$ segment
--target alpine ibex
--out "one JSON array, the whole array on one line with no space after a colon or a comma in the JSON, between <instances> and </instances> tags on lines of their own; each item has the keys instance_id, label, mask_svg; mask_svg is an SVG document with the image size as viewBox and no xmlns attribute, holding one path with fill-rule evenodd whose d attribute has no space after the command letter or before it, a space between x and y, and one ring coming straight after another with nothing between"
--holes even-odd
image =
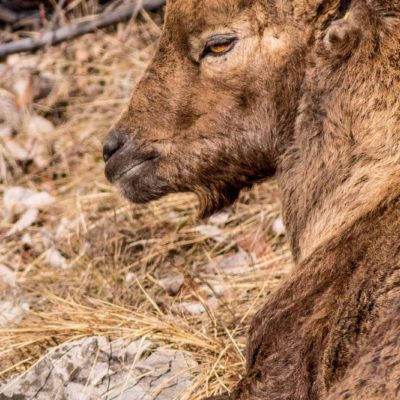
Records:
<instances>
[{"instance_id":1,"label":"alpine ibex","mask_svg":"<svg viewBox=\"0 0 400 400\"><path fill-rule=\"evenodd\" d=\"M275 174L282 192L283 212L295 263L293 271L256 315L251 326L247 350L247 373L234 391L213 399L240 400L275 400L400 399L400 32L400 0L169 0L165 24L158 51L135 91L129 106L105 142L106 175L110 181L117 183L126 197L135 202L146 202L171 192L193 191L200 197L201 215L208 215L233 202L240 190Z\"/></svg>"}]
</instances>

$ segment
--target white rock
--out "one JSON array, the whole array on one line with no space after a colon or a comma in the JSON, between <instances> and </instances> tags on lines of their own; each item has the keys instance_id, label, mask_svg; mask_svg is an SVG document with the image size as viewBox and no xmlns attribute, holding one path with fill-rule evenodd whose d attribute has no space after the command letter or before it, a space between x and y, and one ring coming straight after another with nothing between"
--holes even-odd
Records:
<instances>
[{"instance_id":1,"label":"white rock","mask_svg":"<svg viewBox=\"0 0 400 400\"><path fill-rule=\"evenodd\" d=\"M19 322L22 318L25 311L29 310L29 303L16 303L10 300L6 301L0 302L0 327L4 328L9 326L12 324ZM0 393L2 393L1 391L0 389Z\"/></svg>"},{"instance_id":2,"label":"white rock","mask_svg":"<svg viewBox=\"0 0 400 400\"><path fill-rule=\"evenodd\" d=\"M27 233L24 233L21 238L21 241L24 245L31 246L33 245L33 241L31 236Z\"/></svg>"},{"instance_id":3,"label":"white rock","mask_svg":"<svg viewBox=\"0 0 400 400\"><path fill-rule=\"evenodd\" d=\"M0 124L0 138L3 139L9 138L11 137L13 133L13 129L10 125Z\"/></svg>"},{"instance_id":4,"label":"white rock","mask_svg":"<svg viewBox=\"0 0 400 400\"><path fill-rule=\"evenodd\" d=\"M181 273L180 275L171 276L160 280L157 282L171 295L175 295L178 293L182 286L184 282L184 277Z\"/></svg>"},{"instance_id":5,"label":"white rock","mask_svg":"<svg viewBox=\"0 0 400 400\"><path fill-rule=\"evenodd\" d=\"M6 138L3 142L8 155L10 157L14 160L19 161L25 161L30 159L30 155L28 151L28 150L23 147L18 143L12 139L10 138Z\"/></svg>"},{"instance_id":6,"label":"white rock","mask_svg":"<svg viewBox=\"0 0 400 400\"><path fill-rule=\"evenodd\" d=\"M54 203L55 199L46 192L36 192L32 190L26 188L20 187L11 187L6 190L4 194L3 203L4 208L7 215L11 215L20 214L30 208L39 209L43 209L50 205Z\"/></svg>"},{"instance_id":7,"label":"white rock","mask_svg":"<svg viewBox=\"0 0 400 400\"><path fill-rule=\"evenodd\" d=\"M286 232L286 229L283 220L283 219L281 216L274 220L274 221L272 225L272 231L278 236L284 236Z\"/></svg>"},{"instance_id":8,"label":"white rock","mask_svg":"<svg viewBox=\"0 0 400 400\"><path fill-rule=\"evenodd\" d=\"M60 222L56 229L55 233L55 237L57 240L64 239L70 235L76 228L77 224L77 221L72 221L64 217L63 217Z\"/></svg>"},{"instance_id":9,"label":"white rock","mask_svg":"<svg viewBox=\"0 0 400 400\"><path fill-rule=\"evenodd\" d=\"M211 309L215 309L218 305L218 301L215 297L208 300L204 303L204 304L200 302L184 302L177 304L172 307L175 312L193 315L199 315L206 312L207 310L206 306L207 307Z\"/></svg>"},{"instance_id":10,"label":"white rock","mask_svg":"<svg viewBox=\"0 0 400 400\"><path fill-rule=\"evenodd\" d=\"M195 231L218 242L223 242L225 239L223 230L218 227L211 225L200 225L196 227L195 226Z\"/></svg>"},{"instance_id":11,"label":"white rock","mask_svg":"<svg viewBox=\"0 0 400 400\"><path fill-rule=\"evenodd\" d=\"M226 290L226 286L222 284L218 281L211 280L207 280L208 285L204 284L202 287L205 293L209 296L221 295Z\"/></svg>"},{"instance_id":12,"label":"white rock","mask_svg":"<svg viewBox=\"0 0 400 400\"><path fill-rule=\"evenodd\" d=\"M89 337L65 344L51 349L45 357L28 372L17 377L0 387L0 391L2 400L17 398L34 398L38 400L90 400L94 399L137 400L177 400L183 397L186 391L195 384L195 376L197 372L197 364L186 352L157 348L147 340L140 340L133 342L122 339L112 342L104 337Z\"/></svg>"},{"instance_id":13,"label":"white rock","mask_svg":"<svg viewBox=\"0 0 400 400\"><path fill-rule=\"evenodd\" d=\"M16 285L16 277L14 271L13 271L9 268L3 264L0 264L0 283L3 283L11 287L15 287Z\"/></svg>"},{"instance_id":14,"label":"white rock","mask_svg":"<svg viewBox=\"0 0 400 400\"><path fill-rule=\"evenodd\" d=\"M182 302L182 303L175 305L173 308L175 311L182 312L193 315L198 315L206 312L206 308L205 307L202 303L198 302L191 303L187 302Z\"/></svg>"},{"instance_id":15,"label":"white rock","mask_svg":"<svg viewBox=\"0 0 400 400\"><path fill-rule=\"evenodd\" d=\"M29 149L29 160L31 160L40 168L44 168L48 166L50 161L50 158L48 154L48 149L45 140L39 140L35 138L29 138L27 142L25 147Z\"/></svg>"},{"instance_id":16,"label":"white rock","mask_svg":"<svg viewBox=\"0 0 400 400\"><path fill-rule=\"evenodd\" d=\"M126 275L125 280L126 283L130 283L137 279L137 278L136 274L132 272L128 272Z\"/></svg>"},{"instance_id":17,"label":"white rock","mask_svg":"<svg viewBox=\"0 0 400 400\"><path fill-rule=\"evenodd\" d=\"M214 215L209 218L209 222L214 225L225 225L228 221L230 217L230 213L226 212L221 212L219 213Z\"/></svg>"},{"instance_id":18,"label":"white rock","mask_svg":"<svg viewBox=\"0 0 400 400\"><path fill-rule=\"evenodd\" d=\"M48 120L38 115L34 114L30 117L30 118L27 125L27 130L28 134L33 136L38 137L52 133L54 130L54 125Z\"/></svg>"},{"instance_id":19,"label":"white rock","mask_svg":"<svg viewBox=\"0 0 400 400\"><path fill-rule=\"evenodd\" d=\"M0 88L0 121L4 121L8 125L17 130L21 124L21 115L17 105L15 96L10 92Z\"/></svg>"},{"instance_id":20,"label":"white rock","mask_svg":"<svg viewBox=\"0 0 400 400\"><path fill-rule=\"evenodd\" d=\"M51 248L47 251L46 260L46 261L51 267L59 269L63 269L68 268L68 263L66 258L55 248Z\"/></svg>"},{"instance_id":21,"label":"white rock","mask_svg":"<svg viewBox=\"0 0 400 400\"><path fill-rule=\"evenodd\" d=\"M206 266L207 271L211 273L239 274L248 273L253 267L253 260L251 256L241 249L240 251L234 254L227 256L223 256L214 260Z\"/></svg>"},{"instance_id":22,"label":"white rock","mask_svg":"<svg viewBox=\"0 0 400 400\"><path fill-rule=\"evenodd\" d=\"M31 209L26 210L17 221L9 230L6 234L6 236L10 236L15 234L21 232L30 226L35 222L36 222L39 214L38 210L34 208L29 208Z\"/></svg>"}]
</instances>

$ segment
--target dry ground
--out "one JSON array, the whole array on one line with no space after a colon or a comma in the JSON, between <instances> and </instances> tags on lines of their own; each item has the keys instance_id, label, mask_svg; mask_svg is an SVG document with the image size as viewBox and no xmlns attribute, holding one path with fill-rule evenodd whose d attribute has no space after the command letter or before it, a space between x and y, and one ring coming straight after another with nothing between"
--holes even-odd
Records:
<instances>
[{"instance_id":1,"label":"dry ground","mask_svg":"<svg viewBox=\"0 0 400 400\"><path fill-rule=\"evenodd\" d=\"M205 221L196 221L196 199L190 194L173 195L144 206L129 205L104 179L101 152L101 140L121 111L132 88L152 54L159 32L158 24L143 12L137 23L121 24L114 29L95 33L36 54L10 57L6 64L0 65L0 87L11 108L16 104L19 115L14 137L0 138L0 205L7 188L15 186L48 192L56 201L42 209L34 223L21 231L7 235L18 217L0 219L0 263L16 274L17 286L11 289L0 285L0 300L25 303L26 312L20 322L8 325L0 330L0 368L2 377L24 370L36 362L45 351L56 344L91 335L138 338L144 336L163 346L188 350L200 364L201 373L196 385L185 398L197 399L233 386L243 372L246 331L252 315L290 267L290 256L284 239L278 237L270 227L279 214L276 186L273 182L265 183L244 194L235 206L217 218ZM184 275L183 285L167 293L159 280ZM43 120L37 120L37 114L54 124L54 129L43 129ZM39 125L36 134L32 134L32 119Z\"/></svg>"}]
</instances>

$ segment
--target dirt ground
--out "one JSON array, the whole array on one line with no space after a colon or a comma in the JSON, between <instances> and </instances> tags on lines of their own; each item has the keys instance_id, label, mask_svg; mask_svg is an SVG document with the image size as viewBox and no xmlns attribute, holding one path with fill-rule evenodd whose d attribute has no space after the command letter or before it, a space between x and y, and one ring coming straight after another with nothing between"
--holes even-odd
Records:
<instances>
[{"instance_id":1,"label":"dirt ground","mask_svg":"<svg viewBox=\"0 0 400 400\"><path fill-rule=\"evenodd\" d=\"M50 347L87 336L99 335L133 340L144 337L161 346L188 351L200 365L199 378L184 398L196 399L231 388L243 373L246 333L251 317L290 268L291 260L280 224L276 185L273 181L262 184L243 194L235 206L207 220L196 220L196 198L190 194L172 195L142 207L128 204L104 178L101 150L102 139L123 108L135 83L151 57L160 33L160 18L142 12L136 22L124 23L33 54L13 55L0 65L0 203L3 209L0 230L0 380L31 367Z\"/></svg>"}]
</instances>

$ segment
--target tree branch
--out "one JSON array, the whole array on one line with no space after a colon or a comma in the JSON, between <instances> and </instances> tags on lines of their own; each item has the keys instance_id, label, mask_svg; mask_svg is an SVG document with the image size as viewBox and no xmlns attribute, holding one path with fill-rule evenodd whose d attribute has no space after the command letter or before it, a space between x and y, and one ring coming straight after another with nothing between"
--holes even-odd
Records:
<instances>
[{"instance_id":1,"label":"tree branch","mask_svg":"<svg viewBox=\"0 0 400 400\"><path fill-rule=\"evenodd\" d=\"M117 23L127 19L136 17L142 7L147 10L152 10L162 7L166 0L135 0L132 4L124 5L110 12L100 14L96 16L91 20L79 22L66 26L62 27L57 30L45 32L36 38L27 38L0 45L0 60L11 54L29 51L34 51L49 45L55 45L67 40L75 38L85 34Z\"/></svg>"}]
</instances>

